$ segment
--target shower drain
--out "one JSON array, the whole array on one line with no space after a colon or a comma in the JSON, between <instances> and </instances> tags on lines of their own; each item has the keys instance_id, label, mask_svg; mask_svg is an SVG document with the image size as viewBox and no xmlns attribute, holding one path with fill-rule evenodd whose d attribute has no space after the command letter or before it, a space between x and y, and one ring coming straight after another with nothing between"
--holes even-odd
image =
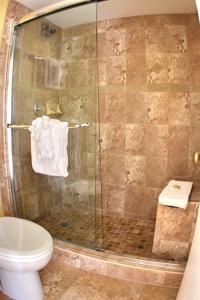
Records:
<instances>
[{"instance_id":1,"label":"shower drain","mask_svg":"<svg viewBox=\"0 0 200 300\"><path fill-rule=\"evenodd\" d=\"M71 228L71 225L67 222L61 222L60 225L61 227L70 228Z\"/></svg>"}]
</instances>

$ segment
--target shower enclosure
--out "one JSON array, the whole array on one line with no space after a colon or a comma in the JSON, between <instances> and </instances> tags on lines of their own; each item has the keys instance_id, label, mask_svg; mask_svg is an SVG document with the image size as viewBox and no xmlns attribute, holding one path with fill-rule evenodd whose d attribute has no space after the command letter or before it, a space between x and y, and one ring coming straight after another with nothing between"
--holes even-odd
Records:
<instances>
[{"instance_id":1,"label":"shower enclosure","mask_svg":"<svg viewBox=\"0 0 200 300\"><path fill-rule=\"evenodd\" d=\"M84 0L81 6L77 0L71 0L75 5L55 11L55 7L49 10L45 9L25 17L14 28L9 74L8 111L7 115L9 167L13 199L13 208L16 216L37 222L49 231L54 238L75 244L120 255L154 261L181 261L187 259L195 222L196 198L199 194L199 167L192 162L192 155L199 147L199 137L197 133L199 128L198 95L189 91L196 91L199 81L190 77L189 69L193 70L193 64L196 60L189 51L194 42L193 30L197 30L194 15L142 15L105 20L103 15L97 20L97 1ZM47 176L33 172L31 161L30 134L28 129L34 119L43 115L69 122L68 149L68 178ZM169 234L168 221L162 223L162 228L156 224L156 213L164 207L158 206L158 195L171 178L194 182L193 203L189 203L189 208L180 215L186 213L187 217L180 217L179 223L183 222L188 231L188 237L182 235L182 226L176 226L173 217L171 222L175 229Z\"/></svg>"},{"instance_id":2,"label":"shower enclosure","mask_svg":"<svg viewBox=\"0 0 200 300\"><path fill-rule=\"evenodd\" d=\"M16 216L37 222L47 229L55 238L97 249L103 249L102 234L102 213L98 145L99 136L98 131L97 49L96 26L96 1L84 1L86 5L78 5L36 18L15 26L14 35L13 51L11 61L10 83L10 90L8 106L8 130L10 161L10 169L13 192L13 203ZM69 164L68 169L69 176L67 178L47 176L33 172L31 161L30 134L28 127L35 118L43 115L69 122L68 153Z\"/></svg>"}]
</instances>

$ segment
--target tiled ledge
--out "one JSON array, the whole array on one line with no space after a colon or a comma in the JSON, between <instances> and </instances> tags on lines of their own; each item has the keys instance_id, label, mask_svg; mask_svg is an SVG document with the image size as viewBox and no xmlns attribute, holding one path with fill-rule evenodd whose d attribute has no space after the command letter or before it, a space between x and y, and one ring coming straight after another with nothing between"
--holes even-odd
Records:
<instances>
[{"instance_id":1,"label":"tiled ledge","mask_svg":"<svg viewBox=\"0 0 200 300\"><path fill-rule=\"evenodd\" d=\"M181 282L184 270L184 265L170 262L161 262L154 260L149 260L134 258L127 258L122 256L114 255L104 252L100 252L93 250L70 244L69 243L56 240L54 240L54 253L53 260L58 260L64 264L76 267L88 271L103 275L128 281L160 286L173 287L179 287Z\"/></svg>"}]
</instances>

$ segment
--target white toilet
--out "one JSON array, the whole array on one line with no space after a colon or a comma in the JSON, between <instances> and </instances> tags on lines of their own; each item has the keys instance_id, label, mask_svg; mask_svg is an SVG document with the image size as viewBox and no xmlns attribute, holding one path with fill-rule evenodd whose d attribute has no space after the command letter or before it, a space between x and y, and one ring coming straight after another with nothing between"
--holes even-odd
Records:
<instances>
[{"instance_id":1,"label":"white toilet","mask_svg":"<svg viewBox=\"0 0 200 300\"><path fill-rule=\"evenodd\" d=\"M38 271L47 265L53 253L53 240L49 233L43 228L37 224L26 220L13 217L2 217L0 220L0 288L4 294L8 295L10 298L18 300L41 300L43 297L43 291Z\"/></svg>"}]
</instances>

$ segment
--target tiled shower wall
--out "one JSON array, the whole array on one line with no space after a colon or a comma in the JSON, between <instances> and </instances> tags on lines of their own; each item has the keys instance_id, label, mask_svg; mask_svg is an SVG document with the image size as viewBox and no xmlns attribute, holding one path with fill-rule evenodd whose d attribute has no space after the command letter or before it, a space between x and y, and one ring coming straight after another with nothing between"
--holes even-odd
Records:
<instances>
[{"instance_id":1,"label":"tiled shower wall","mask_svg":"<svg viewBox=\"0 0 200 300\"><path fill-rule=\"evenodd\" d=\"M191 180L195 181L193 197L198 198L200 193L199 168L194 166L192 162L192 153L200 148L199 132L200 114L200 31L196 15L163 15L157 16L134 17L105 21L98 23L99 55L99 79L101 131L102 174L104 209L105 213L122 217L138 217L148 219L155 218L158 194L168 179L175 178ZM20 59L25 60L25 68L18 77L34 81L35 86L33 90L30 83L26 94L21 83L20 97L26 98L25 105L20 112L21 122L30 121L33 116L27 116L27 110L32 108L33 100L40 100L52 93L57 95L50 90L41 88L41 73L42 67L39 60L33 62L31 46L38 56L51 56L48 41L43 39L38 45L34 43L36 33L33 29L33 35L27 36L27 53L19 54ZM54 179L32 174L26 146L21 139L20 144L20 163L25 162L22 173L17 173L17 179L27 187L23 192L18 188L19 196L26 198L27 210L36 217L41 214L44 206L36 201L39 194L44 200L46 208L49 204L48 198L55 193L55 187L58 182ZM79 62L70 69L72 77L69 89L69 79L65 76L64 91L61 96L64 112L64 116L69 116L67 102L76 100L79 106L71 106L70 115L72 119L72 113L76 114L75 122L80 116L77 107L81 110L85 109L84 120L89 121L86 114L88 108L85 104L83 89L87 90L84 80L88 81L93 78L84 61L80 57L84 44L77 33L73 38L77 41L74 52ZM92 134L79 133L76 137L71 137L76 147L80 137L87 144L85 149L90 149ZM83 72L84 76L80 75L79 95L66 93L73 90L73 77ZM90 156L94 158L93 151L87 150L82 152L84 163ZM68 48L64 32L61 39L66 51L72 51ZM29 134L20 130L20 138L16 132L16 138L22 139ZM64 193L64 203L68 204L69 188ZM82 201L83 209L86 207L84 203L84 188L82 198L77 197L77 202ZM91 175L87 174L81 179L89 181ZM55 48L52 57L56 58L59 50ZM19 5L15 4L13 9L15 16ZM51 46L55 47L59 44L57 39ZM65 188L67 183L62 182L62 192ZM53 189L48 190L50 179ZM35 67L36 73L34 79L32 72ZM74 188L75 193L80 182ZM92 174L93 162L90 168Z\"/></svg>"},{"instance_id":2,"label":"tiled shower wall","mask_svg":"<svg viewBox=\"0 0 200 300\"><path fill-rule=\"evenodd\" d=\"M61 106L64 113L60 119L76 124L81 123L90 123L95 124L96 120L97 96L97 89L96 72L97 68L96 53L97 48L96 35L96 23L89 23L84 25L68 28L62 30L61 53L61 58L63 74L62 79L62 88L60 95ZM95 176L95 168L97 160L95 151L96 145L96 137L98 134L95 130L95 125L89 128L73 129L69 131L68 149L69 163L69 175L66 179L62 178L62 202L63 206L69 206L80 211L88 212L89 209L93 214L95 210L95 187L96 183Z\"/></svg>"},{"instance_id":3,"label":"tiled shower wall","mask_svg":"<svg viewBox=\"0 0 200 300\"><path fill-rule=\"evenodd\" d=\"M104 193L105 213L122 217L138 217L142 219L155 219L158 195L168 180L174 178L195 181L193 197L198 198L200 190L200 167L193 164L192 160L193 152L200 149L200 28L196 15L157 15L126 18L104 21L99 23L99 70L101 130L102 180Z\"/></svg>"}]
</instances>

